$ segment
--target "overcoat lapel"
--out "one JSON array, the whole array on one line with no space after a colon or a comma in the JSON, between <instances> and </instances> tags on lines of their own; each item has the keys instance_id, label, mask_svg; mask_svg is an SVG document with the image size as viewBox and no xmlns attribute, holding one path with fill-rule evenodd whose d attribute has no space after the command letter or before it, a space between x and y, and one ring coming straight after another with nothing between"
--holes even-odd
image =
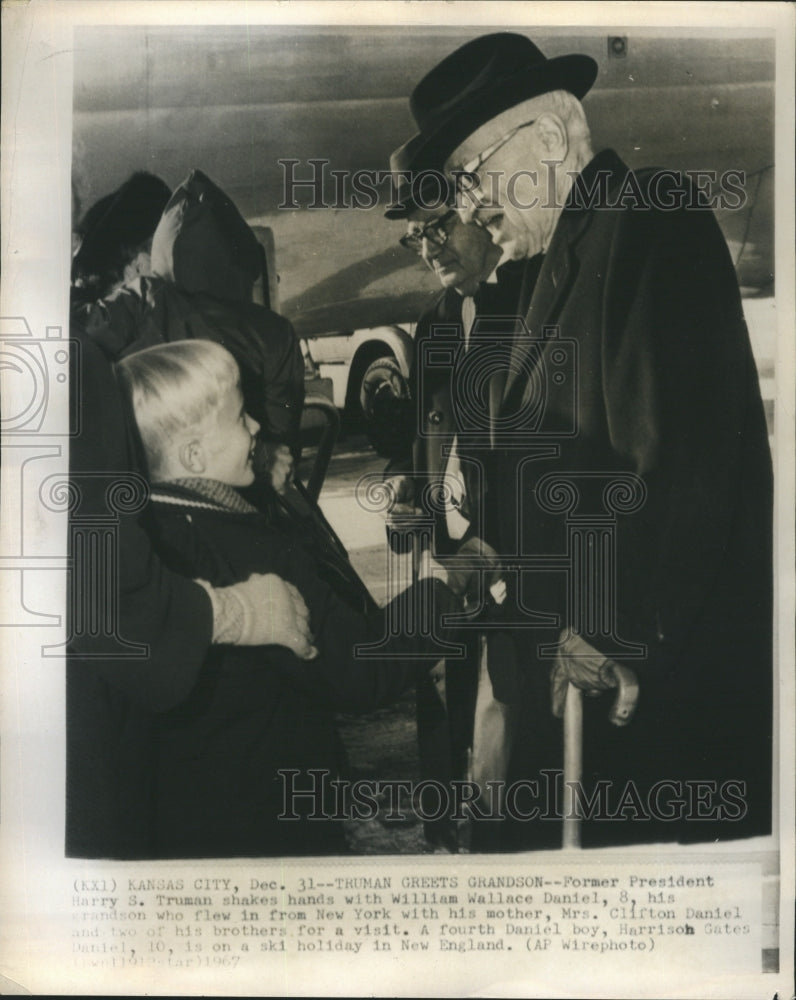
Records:
<instances>
[{"instance_id":1,"label":"overcoat lapel","mask_svg":"<svg viewBox=\"0 0 796 1000\"><path fill-rule=\"evenodd\" d=\"M590 212L571 213L571 219L562 214L540 272L525 318L525 328L518 324L516 331L503 397L503 403L508 401L513 390L525 368L525 364L535 344L542 336L544 327L553 323L577 273L577 257L575 253L575 245L587 228L592 216Z\"/></svg>"},{"instance_id":2,"label":"overcoat lapel","mask_svg":"<svg viewBox=\"0 0 796 1000\"><path fill-rule=\"evenodd\" d=\"M542 338L545 326L554 324L569 291L577 275L578 264L577 245L589 228L594 215L594 208L572 203L573 191L568 202L559 219L532 295L525 319L527 331L519 327L516 332L509 369L502 399L504 408L510 403L510 396L522 390L524 365L538 340ZM597 155L585 168L575 183L581 193L584 185L587 192L599 171L611 174L605 191L611 191L628 169L613 150L605 150Z\"/></svg>"}]
</instances>

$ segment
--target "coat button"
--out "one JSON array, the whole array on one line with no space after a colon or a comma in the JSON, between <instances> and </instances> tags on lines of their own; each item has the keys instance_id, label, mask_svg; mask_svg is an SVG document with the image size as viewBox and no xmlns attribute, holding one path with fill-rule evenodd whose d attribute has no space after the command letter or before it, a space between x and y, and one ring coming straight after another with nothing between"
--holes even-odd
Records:
<instances>
[{"instance_id":1,"label":"coat button","mask_svg":"<svg viewBox=\"0 0 796 1000\"><path fill-rule=\"evenodd\" d=\"M444 418L443 411L435 410L428 413L428 420L431 424L436 425L441 424Z\"/></svg>"}]
</instances>

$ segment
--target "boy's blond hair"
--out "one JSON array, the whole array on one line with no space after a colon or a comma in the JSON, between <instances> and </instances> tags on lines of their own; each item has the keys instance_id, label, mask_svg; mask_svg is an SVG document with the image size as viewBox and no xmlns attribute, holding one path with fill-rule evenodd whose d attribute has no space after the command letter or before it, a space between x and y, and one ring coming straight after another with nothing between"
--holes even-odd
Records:
<instances>
[{"instance_id":1,"label":"boy's blond hair","mask_svg":"<svg viewBox=\"0 0 796 1000\"><path fill-rule=\"evenodd\" d=\"M145 450L150 478L154 481L168 478L171 474L174 447L184 440L187 434L194 431L201 436L207 420L216 413L229 388L240 387L240 373L235 359L224 347L212 341L197 339L180 341L155 346L133 354L119 362L116 367L122 385L130 398Z\"/></svg>"}]
</instances>

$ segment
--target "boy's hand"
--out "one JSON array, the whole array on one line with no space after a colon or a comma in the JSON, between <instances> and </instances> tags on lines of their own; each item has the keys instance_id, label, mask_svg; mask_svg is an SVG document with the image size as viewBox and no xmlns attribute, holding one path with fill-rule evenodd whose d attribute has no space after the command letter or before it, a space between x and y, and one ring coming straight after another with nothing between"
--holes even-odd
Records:
<instances>
[{"instance_id":1,"label":"boy's hand","mask_svg":"<svg viewBox=\"0 0 796 1000\"><path fill-rule=\"evenodd\" d=\"M253 464L256 478L263 480L268 478L277 494L284 495L288 487L293 483L294 475L294 464L293 457L287 445L263 441L258 437L256 445Z\"/></svg>"},{"instance_id":2,"label":"boy's hand","mask_svg":"<svg viewBox=\"0 0 796 1000\"><path fill-rule=\"evenodd\" d=\"M294 459L287 445L277 445L269 449L269 472L273 488L278 494L283 495L292 483L294 475Z\"/></svg>"}]
</instances>

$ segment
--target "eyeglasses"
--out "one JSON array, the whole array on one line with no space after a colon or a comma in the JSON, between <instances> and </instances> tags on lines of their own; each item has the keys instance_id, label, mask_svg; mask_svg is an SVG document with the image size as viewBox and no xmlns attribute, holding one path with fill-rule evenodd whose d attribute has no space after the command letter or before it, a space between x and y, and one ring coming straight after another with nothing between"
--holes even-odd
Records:
<instances>
[{"instance_id":1,"label":"eyeglasses","mask_svg":"<svg viewBox=\"0 0 796 1000\"><path fill-rule=\"evenodd\" d=\"M404 248L416 253L422 253L424 240L439 248L445 245L449 236L449 224L457 214L456 209L451 209L440 217L431 221L417 231L407 233L398 240Z\"/></svg>"},{"instance_id":2,"label":"eyeglasses","mask_svg":"<svg viewBox=\"0 0 796 1000\"><path fill-rule=\"evenodd\" d=\"M496 153L514 137L518 132L535 124L535 119L518 126L511 130L469 162L451 172L455 177L457 191L470 195L482 187L482 179L478 172L485 162ZM471 186L463 189L463 179L467 177Z\"/></svg>"}]
</instances>

